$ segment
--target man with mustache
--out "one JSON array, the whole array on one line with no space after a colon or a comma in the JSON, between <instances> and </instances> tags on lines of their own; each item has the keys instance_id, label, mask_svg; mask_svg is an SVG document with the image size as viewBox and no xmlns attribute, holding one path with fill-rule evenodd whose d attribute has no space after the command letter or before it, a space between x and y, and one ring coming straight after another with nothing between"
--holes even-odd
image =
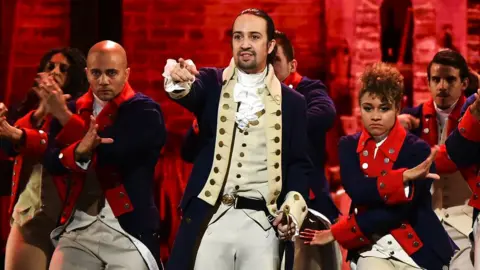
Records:
<instances>
[{"instance_id":1,"label":"man with mustache","mask_svg":"<svg viewBox=\"0 0 480 270\"><path fill-rule=\"evenodd\" d=\"M457 127L462 107L465 103L466 99L463 93L469 84L469 70L466 62L462 55L455 51L447 49L437 53L429 64L427 72L428 84L432 97L430 100L414 108L407 108L403 110L403 114L398 117L404 127L430 144L430 146L439 145L440 147L435 159L436 167L441 179L432 184L432 206L448 234L460 249L451 260L451 269L474 269L469 256L472 247L469 238L471 231L471 223L473 212L473 208L467 204L472 192L469 187L470 175L468 171L460 170L450 158L445 145L445 140Z\"/></svg>"},{"instance_id":2,"label":"man with mustache","mask_svg":"<svg viewBox=\"0 0 480 270\"><path fill-rule=\"evenodd\" d=\"M254 269L275 270L280 268L283 251L282 246L287 246L286 269L292 269L292 237L297 234L307 213L308 179L313 167L307 155L306 103L302 96L281 83L275 76L272 64L275 53L274 22L265 12L255 9L248 9L241 12L234 21L232 31L232 48L233 58L226 69L204 68L197 71L192 62L179 59L179 63L170 59L165 68L165 89L172 99L194 113L202 130L205 143L195 160L194 166L180 206L183 212L182 220L167 268L173 270L206 269L238 270Z\"/></svg>"},{"instance_id":3,"label":"man with mustache","mask_svg":"<svg viewBox=\"0 0 480 270\"><path fill-rule=\"evenodd\" d=\"M54 104L56 109L63 112L50 126L47 153L44 158L44 167L64 186L58 190L63 203L63 211L60 221L62 225L52 232L53 239L58 241L50 265L50 269L163 269L160 260L159 226L160 220L159 213L154 201L153 191L154 169L166 137L166 133L160 106L150 98L134 91L128 82L130 70L127 61L126 53L122 46L112 41L101 41L93 46L89 51L85 70L90 87L88 92L76 100L67 104ZM72 144L62 144L56 139L56 134L66 134L76 138ZM53 90L44 92L45 96L52 95ZM67 120L62 129L60 122Z\"/></svg>"}]
</instances>

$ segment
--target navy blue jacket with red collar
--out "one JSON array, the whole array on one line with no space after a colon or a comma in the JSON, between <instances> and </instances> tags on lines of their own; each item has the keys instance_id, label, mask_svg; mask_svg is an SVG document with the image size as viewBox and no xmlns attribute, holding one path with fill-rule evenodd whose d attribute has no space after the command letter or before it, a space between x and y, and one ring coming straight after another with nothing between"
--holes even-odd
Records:
<instances>
[{"instance_id":1,"label":"navy blue jacket with red collar","mask_svg":"<svg viewBox=\"0 0 480 270\"><path fill-rule=\"evenodd\" d=\"M467 100L463 106L461 113L462 116L459 121L457 128L450 134L445 143L447 149L448 155L451 159L464 173L473 194L469 201L470 206L474 207L473 221L477 218L480 208L480 173L479 169L480 161L480 121L473 116L468 108L471 104L475 102L476 98L473 94Z\"/></svg>"},{"instance_id":2,"label":"navy blue jacket with red collar","mask_svg":"<svg viewBox=\"0 0 480 270\"><path fill-rule=\"evenodd\" d=\"M144 243L154 256L156 260L160 260L159 247L159 231L160 221L159 212L154 201L153 189L154 183L154 169L166 139L166 131L160 106L150 98L140 93L135 93L127 83L122 93L107 104L96 118L96 122L99 126L98 135L104 138L111 138L115 141L111 144L100 144L96 149L89 165L89 170L95 170L96 174L107 200L119 222L120 226L128 233ZM88 129L90 116L93 112L93 95L91 90L78 100L67 104L73 115L63 128L57 120L52 121L49 133L49 143L44 159L44 165L48 171L63 183L63 188L58 189L64 205L61 223L65 223L73 212L75 204L81 192L86 172L75 163L74 152L76 147ZM61 145L55 138L59 135L77 139L75 143L68 145Z\"/></svg>"},{"instance_id":3,"label":"navy blue jacket with red collar","mask_svg":"<svg viewBox=\"0 0 480 270\"><path fill-rule=\"evenodd\" d=\"M332 226L332 232L336 240L345 248L349 250L349 258L355 258L363 251L368 250L376 240L388 234L392 235L408 255L421 267L427 269L440 269L448 265L456 247L449 237L432 209L430 189L432 183L432 179L421 179L410 182L409 196L405 196L403 177L403 172L407 169L413 168L425 160L430 155L430 146L425 142L414 135L405 131L398 120L386 140L378 149L374 158L376 143L366 131L347 136L341 138L339 146L341 177L344 188L352 200L351 214ZM433 164L430 172L436 172Z\"/></svg>"}]
</instances>

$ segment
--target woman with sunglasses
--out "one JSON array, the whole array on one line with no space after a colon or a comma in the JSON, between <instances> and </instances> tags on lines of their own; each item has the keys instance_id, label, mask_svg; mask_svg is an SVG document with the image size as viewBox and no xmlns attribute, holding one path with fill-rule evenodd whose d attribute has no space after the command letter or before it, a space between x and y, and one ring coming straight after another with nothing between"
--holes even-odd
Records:
<instances>
[{"instance_id":1,"label":"woman with sunglasses","mask_svg":"<svg viewBox=\"0 0 480 270\"><path fill-rule=\"evenodd\" d=\"M15 157L13 168L12 192L9 211L12 215L11 224L11 230L7 241L5 263L5 269L47 269L53 248L50 238L51 231L55 228L60 215L62 203L54 182L42 167L42 159L47 143L47 133L52 115L48 110L47 100L39 98L41 89L36 81L18 108L11 108L6 118L7 109L0 103L0 122L1 148L8 156ZM84 56L79 50L72 48L53 49L42 57L38 70L41 77L48 77L53 79L60 87L65 97L77 98L88 90L88 83L85 73L86 61Z\"/></svg>"}]
</instances>

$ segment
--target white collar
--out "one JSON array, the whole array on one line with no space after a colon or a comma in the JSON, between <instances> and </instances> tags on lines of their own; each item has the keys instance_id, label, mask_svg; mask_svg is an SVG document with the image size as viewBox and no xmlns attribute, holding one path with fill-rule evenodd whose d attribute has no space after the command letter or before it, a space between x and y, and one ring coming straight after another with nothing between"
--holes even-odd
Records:
<instances>
[{"instance_id":1,"label":"white collar","mask_svg":"<svg viewBox=\"0 0 480 270\"><path fill-rule=\"evenodd\" d=\"M265 84L265 80L267 73L267 68L265 68L262 72L254 74L248 74L237 68L238 72L238 76L237 77L238 83L245 87L253 88L257 88L261 87Z\"/></svg>"}]
</instances>

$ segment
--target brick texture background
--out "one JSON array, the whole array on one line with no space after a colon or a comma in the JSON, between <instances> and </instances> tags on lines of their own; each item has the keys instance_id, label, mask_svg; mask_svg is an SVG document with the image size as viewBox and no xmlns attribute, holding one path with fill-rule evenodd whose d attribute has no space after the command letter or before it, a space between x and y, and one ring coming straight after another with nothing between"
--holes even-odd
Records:
<instances>
[{"instance_id":1,"label":"brick texture background","mask_svg":"<svg viewBox=\"0 0 480 270\"><path fill-rule=\"evenodd\" d=\"M4 90L2 92L4 101L8 103L15 103L22 100L27 90L31 87L36 70L42 55L52 48L69 45L69 31L70 27L69 10L69 1L63 0L4 0L6 9L1 12L10 17L8 21L2 23L2 30L10 34L2 35L2 39L5 38L5 42L2 42L2 55L4 55L3 63L6 73L1 84Z\"/></svg>"},{"instance_id":2,"label":"brick texture background","mask_svg":"<svg viewBox=\"0 0 480 270\"><path fill-rule=\"evenodd\" d=\"M221 67L227 66L232 56L231 52L229 31L237 14L245 8L254 7L267 11L272 17L276 24L276 28L285 32L290 35L295 45L299 63L300 72L311 77L317 78L321 76L324 60L322 47L325 42L322 38L321 19L322 14L321 1L313 0L282 1L278 0L261 1L210 0L206 1L186 0L180 5L175 1L124 0L124 43L131 65L131 84L136 88L154 97L159 100L166 115L168 127L174 132L178 131L183 132L185 128L189 126L192 118L190 114L166 99L163 89L163 79L161 75L167 59L182 57L192 59L198 67L213 66Z\"/></svg>"}]
</instances>

